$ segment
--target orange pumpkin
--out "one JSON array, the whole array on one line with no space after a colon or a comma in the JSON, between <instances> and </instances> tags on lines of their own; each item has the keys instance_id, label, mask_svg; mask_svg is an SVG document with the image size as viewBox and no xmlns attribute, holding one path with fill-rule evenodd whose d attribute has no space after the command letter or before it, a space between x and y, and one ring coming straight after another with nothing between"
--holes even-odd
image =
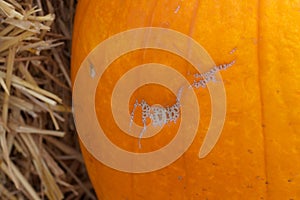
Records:
<instances>
[{"instance_id":1,"label":"orange pumpkin","mask_svg":"<svg viewBox=\"0 0 300 200\"><path fill-rule=\"evenodd\" d=\"M228 69L220 71L226 93L226 119L220 138L210 153L201 159L198 158L199 149L202 144L210 122L212 112L211 108L210 91L206 88L194 89L201 113L197 133L192 143L180 158L163 168L143 173L133 173L116 170L99 161L85 144L81 143L82 151L91 181L100 200L138 199L281 199L300 199L300 49L300 2L287 0L277 1L270 0L256 1L209 1L183 0L169 1L165 0L113 1L81 0L77 7L74 29L72 55L72 78L75 82L80 66L95 48L110 37L125 31L146 27L158 27L176 31L188 36L203 46L217 65L235 60L235 64ZM112 113L111 102L115 85L125 74L136 66L148 63L160 63L170 67L192 81L193 77L188 74L198 73L193 65L174 53L159 49L150 48L136 50L122 55L107 67L100 78L95 93L95 110L98 122L109 140L122 149L139 154L158 150L166 145L174 138L182 119L165 125L158 134L141 140L142 147L137 146L139 139L125 134L116 123ZM145 100L150 104L173 105L176 101L176 93L164 86L157 84L147 84L136 89L130 96L128 114L132 111L135 100ZM142 126L141 112L138 108L133 122ZM146 75L141 75L135 79L144 79ZM88 94L83 94L85 98L93 98ZM91 68L91 80L94 73ZM86 105L80 105L83 110Z\"/></svg>"}]
</instances>

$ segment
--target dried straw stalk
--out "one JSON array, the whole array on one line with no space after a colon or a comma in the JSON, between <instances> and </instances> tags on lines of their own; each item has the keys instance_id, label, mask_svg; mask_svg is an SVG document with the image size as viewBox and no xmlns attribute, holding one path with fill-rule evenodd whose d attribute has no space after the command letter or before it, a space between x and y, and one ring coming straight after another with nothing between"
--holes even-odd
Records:
<instances>
[{"instance_id":1,"label":"dried straw stalk","mask_svg":"<svg viewBox=\"0 0 300 200\"><path fill-rule=\"evenodd\" d=\"M21 1L11 0L0 0L0 115L0 199L49 199L53 200L68 199L96 199L83 166L83 160L78 150L74 128L72 121L70 104L71 94L71 81L69 77L69 64L71 32L74 9L74 2L69 0L25 0Z\"/></svg>"}]
</instances>

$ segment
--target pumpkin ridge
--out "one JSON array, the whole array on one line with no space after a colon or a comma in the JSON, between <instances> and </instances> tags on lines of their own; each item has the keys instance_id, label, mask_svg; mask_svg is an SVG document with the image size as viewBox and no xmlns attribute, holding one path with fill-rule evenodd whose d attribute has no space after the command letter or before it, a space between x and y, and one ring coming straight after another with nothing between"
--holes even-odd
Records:
<instances>
[{"instance_id":1,"label":"pumpkin ridge","mask_svg":"<svg viewBox=\"0 0 300 200\"><path fill-rule=\"evenodd\" d=\"M264 168L265 178L265 194L266 200L268 199L268 174L267 169L268 171L267 160L267 150L266 133L264 127L264 114L263 89L263 81L261 76L262 72L262 68L261 70L262 65L261 62L262 58L261 49L262 46L261 37L262 24L261 20L263 11L262 7L262 3L261 1L257 1L257 51L257 60L258 80L259 92L260 112L260 118L261 128L260 128L262 136L263 148L263 154L264 154L263 158L264 164L263 163Z\"/></svg>"}]
</instances>

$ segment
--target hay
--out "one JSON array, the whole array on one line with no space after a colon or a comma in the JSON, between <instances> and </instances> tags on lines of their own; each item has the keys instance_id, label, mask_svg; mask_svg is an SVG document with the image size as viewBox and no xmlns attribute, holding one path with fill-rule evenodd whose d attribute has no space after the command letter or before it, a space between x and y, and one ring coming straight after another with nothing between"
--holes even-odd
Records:
<instances>
[{"instance_id":1,"label":"hay","mask_svg":"<svg viewBox=\"0 0 300 200\"><path fill-rule=\"evenodd\" d=\"M71 34L75 2L71 0L24 0L20 1L14 0L0 0L0 105L1 109L0 120L0 199L13 199L96 199L84 167L83 161L79 149L71 112L71 81L69 77Z\"/></svg>"}]
</instances>

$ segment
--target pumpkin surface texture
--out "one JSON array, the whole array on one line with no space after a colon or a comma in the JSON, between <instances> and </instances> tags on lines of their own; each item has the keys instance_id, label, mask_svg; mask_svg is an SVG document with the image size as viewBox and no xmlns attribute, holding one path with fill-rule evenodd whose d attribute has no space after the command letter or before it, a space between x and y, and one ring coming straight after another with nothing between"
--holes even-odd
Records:
<instances>
[{"instance_id":1,"label":"pumpkin surface texture","mask_svg":"<svg viewBox=\"0 0 300 200\"><path fill-rule=\"evenodd\" d=\"M212 150L206 155L198 158L199 150L204 141L212 119L212 97L210 96L219 80L210 82L212 88L202 87L191 87L197 99L196 103L200 111L198 126L192 142L183 154L168 165L152 171L132 172L119 170L109 166L96 158L87 144L82 141L81 148L91 181L100 200L184 200L257 199L300 200L300 43L300 0L259 0L246 1L232 0L228 1L216 0L113 0L109 1L99 0L80 0L77 7L73 35L71 76L74 84L83 62L90 63L90 75L87 80L97 77L97 63L86 59L98 45L117 34L140 28L151 27L171 30L191 38L205 49L204 57L208 60L212 59L216 66L228 66L218 72L221 76L226 95L226 113L224 125L220 136ZM150 63L158 63L174 70L192 84L198 71L188 60L167 50L154 48L140 48L121 55L107 67L97 81L96 94L82 93L82 98L91 99L95 104L94 110L99 124L108 139L121 149L138 154L144 154L159 150L170 143L183 123L184 117L175 117L173 121L163 124L159 133L150 137L134 137L125 133L116 122L115 116L112 112L115 85L130 71ZM127 100L117 96L116 105L128 105L127 113L131 122L142 127L146 122L148 126L152 118L143 119L141 106L134 107L136 100L140 102L144 101L149 105L159 104L165 107L177 105L180 94L165 86L157 83L148 83L135 88ZM76 117L76 112L88 105L74 105L75 123L81 123L79 118L83 117L89 119L89 115ZM133 78L136 82L145 80L151 71L151 67L148 74L134 74ZM157 75L162 74L168 84L178 80L165 75L163 71L157 70ZM124 159L111 153L110 159L115 161ZM93 134L88 132L90 124L86 122L86 135ZM191 91L185 88L182 92L183 99L186 91ZM135 162L128 160L134 168ZM89 136L89 141L93 141L93 136ZM132 42L138 39L132 37Z\"/></svg>"}]
</instances>

